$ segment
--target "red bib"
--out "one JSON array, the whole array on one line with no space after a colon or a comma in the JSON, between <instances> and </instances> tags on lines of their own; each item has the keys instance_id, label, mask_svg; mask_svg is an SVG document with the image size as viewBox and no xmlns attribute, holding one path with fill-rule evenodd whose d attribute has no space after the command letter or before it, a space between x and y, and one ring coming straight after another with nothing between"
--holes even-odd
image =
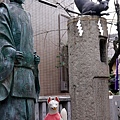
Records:
<instances>
[{"instance_id":1,"label":"red bib","mask_svg":"<svg viewBox=\"0 0 120 120\"><path fill-rule=\"evenodd\" d=\"M48 113L45 118L44 120L60 120L61 117L59 113L54 114L50 114Z\"/></svg>"}]
</instances>

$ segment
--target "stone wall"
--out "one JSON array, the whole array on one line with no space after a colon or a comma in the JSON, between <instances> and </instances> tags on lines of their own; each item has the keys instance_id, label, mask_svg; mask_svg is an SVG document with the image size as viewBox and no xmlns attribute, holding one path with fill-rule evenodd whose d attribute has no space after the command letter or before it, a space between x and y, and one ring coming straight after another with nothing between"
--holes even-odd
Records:
<instances>
[{"instance_id":1,"label":"stone wall","mask_svg":"<svg viewBox=\"0 0 120 120\"><path fill-rule=\"evenodd\" d=\"M69 87L71 99L72 119L73 120L109 120L109 109L108 88L108 75L107 54L107 36L108 38L107 31L107 24L105 19L104 18L100 18L96 16L83 16L79 18L73 18L68 21L68 38L69 38L68 42L69 62Z\"/></svg>"}]
</instances>

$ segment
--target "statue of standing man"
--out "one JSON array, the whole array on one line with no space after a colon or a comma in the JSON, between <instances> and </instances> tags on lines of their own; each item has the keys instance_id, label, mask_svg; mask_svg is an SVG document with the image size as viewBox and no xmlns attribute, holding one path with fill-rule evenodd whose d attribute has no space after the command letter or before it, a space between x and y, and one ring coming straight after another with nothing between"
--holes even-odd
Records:
<instances>
[{"instance_id":1,"label":"statue of standing man","mask_svg":"<svg viewBox=\"0 0 120 120\"><path fill-rule=\"evenodd\" d=\"M33 44L33 33L32 29L29 15L25 12L22 6L24 0L10 0L9 4L4 3L0 3L0 120L35 120L35 103L36 99L39 94L39 87L38 70L39 58L35 53L34 55Z\"/></svg>"}]
</instances>

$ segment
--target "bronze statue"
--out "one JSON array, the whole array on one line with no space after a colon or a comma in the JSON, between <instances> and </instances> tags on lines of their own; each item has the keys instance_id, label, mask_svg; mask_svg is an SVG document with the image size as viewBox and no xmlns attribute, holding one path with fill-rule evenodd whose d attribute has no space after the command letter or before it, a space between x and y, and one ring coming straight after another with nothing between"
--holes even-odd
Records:
<instances>
[{"instance_id":1,"label":"bronze statue","mask_svg":"<svg viewBox=\"0 0 120 120\"><path fill-rule=\"evenodd\" d=\"M102 11L105 11L110 7L108 6L109 0L101 1L103 0L98 0L99 2L99 4L97 4L93 2L90 0L74 0L75 3L78 9L81 13L81 14L88 15L96 15L100 16Z\"/></svg>"},{"instance_id":2,"label":"bronze statue","mask_svg":"<svg viewBox=\"0 0 120 120\"><path fill-rule=\"evenodd\" d=\"M4 3L0 3L0 120L34 120L35 118L34 111L36 98L38 97L40 88L39 86L38 71L38 67L37 69L40 60L38 56L34 53L33 46L33 33L30 20L30 16L24 10L22 6L24 0L10 0L9 4Z\"/></svg>"}]
</instances>

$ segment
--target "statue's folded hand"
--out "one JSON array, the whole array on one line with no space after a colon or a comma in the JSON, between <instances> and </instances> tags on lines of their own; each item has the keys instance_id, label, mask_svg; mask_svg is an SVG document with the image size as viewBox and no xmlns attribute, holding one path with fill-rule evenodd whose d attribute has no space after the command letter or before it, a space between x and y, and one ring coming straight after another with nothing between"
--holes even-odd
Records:
<instances>
[{"instance_id":1,"label":"statue's folded hand","mask_svg":"<svg viewBox=\"0 0 120 120\"><path fill-rule=\"evenodd\" d=\"M24 59L23 52L19 51L16 51L15 60L15 65L17 66L21 65L22 60Z\"/></svg>"},{"instance_id":2,"label":"statue's folded hand","mask_svg":"<svg viewBox=\"0 0 120 120\"><path fill-rule=\"evenodd\" d=\"M34 55L34 60L35 64L39 64L40 60L40 58L35 52Z\"/></svg>"},{"instance_id":3,"label":"statue's folded hand","mask_svg":"<svg viewBox=\"0 0 120 120\"><path fill-rule=\"evenodd\" d=\"M5 60L7 60L14 61L15 57L16 51L13 47L9 46L4 46L1 51L2 54Z\"/></svg>"}]
</instances>

